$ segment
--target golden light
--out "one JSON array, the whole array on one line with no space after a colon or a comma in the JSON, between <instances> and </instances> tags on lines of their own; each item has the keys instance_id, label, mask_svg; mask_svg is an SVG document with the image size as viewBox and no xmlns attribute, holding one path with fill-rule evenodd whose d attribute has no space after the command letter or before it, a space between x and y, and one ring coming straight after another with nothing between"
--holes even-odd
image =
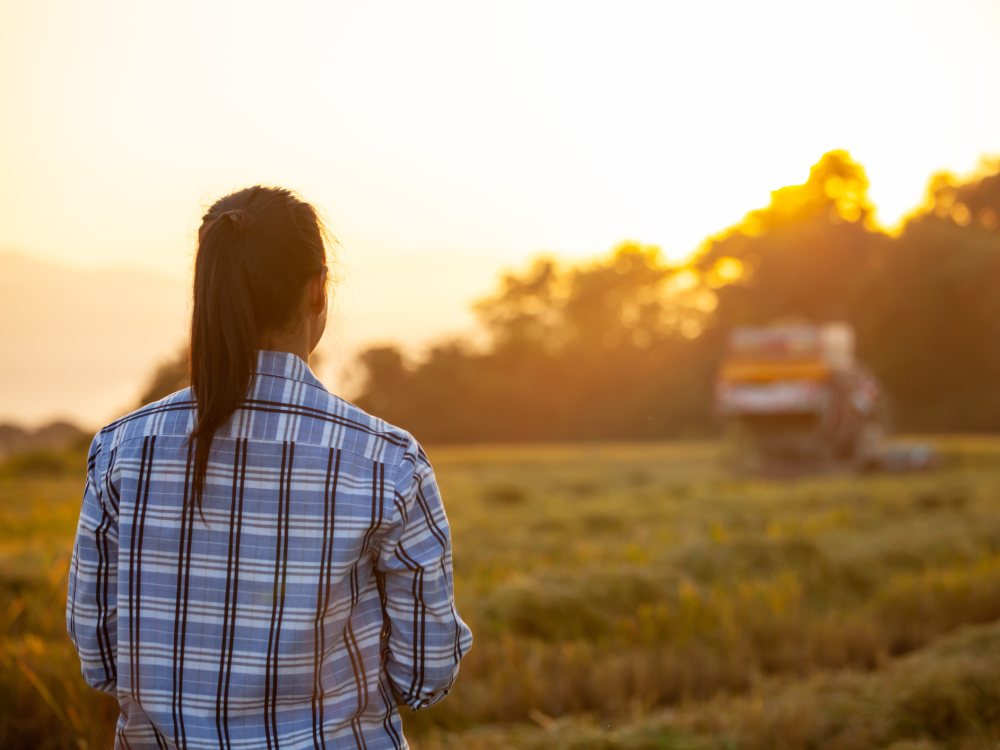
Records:
<instances>
[{"instance_id":1,"label":"golden light","mask_svg":"<svg viewBox=\"0 0 1000 750\"><path fill-rule=\"evenodd\" d=\"M722 286L737 280L743 275L744 268L742 262L735 258L727 257L719 260L715 265L710 274L709 284L713 286Z\"/></svg>"},{"instance_id":2,"label":"golden light","mask_svg":"<svg viewBox=\"0 0 1000 750\"><path fill-rule=\"evenodd\" d=\"M996 230L1000 225L1000 221L995 211L987 207L982 209L981 210L978 215L979 220L983 227L989 230Z\"/></svg>"},{"instance_id":3,"label":"golden light","mask_svg":"<svg viewBox=\"0 0 1000 750\"><path fill-rule=\"evenodd\" d=\"M968 208L964 203L959 202L954 204L951 208L950 214L953 221L960 226L967 226L971 220L971 214Z\"/></svg>"}]
</instances>

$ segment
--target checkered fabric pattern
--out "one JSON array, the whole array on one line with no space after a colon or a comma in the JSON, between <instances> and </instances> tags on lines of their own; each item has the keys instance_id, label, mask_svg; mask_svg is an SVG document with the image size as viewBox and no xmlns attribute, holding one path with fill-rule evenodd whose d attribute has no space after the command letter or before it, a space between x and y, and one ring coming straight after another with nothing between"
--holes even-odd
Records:
<instances>
[{"instance_id":1,"label":"checkered fabric pattern","mask_svg":"<svg viewBox=\"0 0 1000 750\"><path fill-rule=\"evenodd\" d=\"M447 695L472 638L454 603L449 527L431 466L414 438L328 393L301 359L288 353L260 352L252 394L214 439L200 513L191 501L193 401L189 390L179 392L107 426L94 438L70 575L67 610L68 627L88 683L117 697L122 710L116 733L116 748L209 748L278 750L296 748L406 748L396 702L422 710Z\"/></svg>"}]
</instances>

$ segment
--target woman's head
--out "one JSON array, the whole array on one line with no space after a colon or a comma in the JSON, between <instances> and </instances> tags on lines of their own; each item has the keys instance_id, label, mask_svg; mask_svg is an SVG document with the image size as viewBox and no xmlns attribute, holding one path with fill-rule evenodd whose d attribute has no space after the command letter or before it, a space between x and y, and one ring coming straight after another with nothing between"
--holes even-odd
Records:
<instances>
[{"instance_id":1,"label":"woman's head","mask_svg":"<svg viewBox=\"0 0 1000 750\"><path fill-rule=\"evenodd\" d=\"M293 350L311 351L318 342L326 322L327 255L325 229L315 209L288 189L256 186L237 191L216 201L202 219L195 262L194 295L191 335L191 383L197 406L197 423L192 434L195 449L194 496L200 501L212 439L217 429L229 419L250 390L259 349L273 348L272 341L297 342Z\"/></svg>"}]
</instances>

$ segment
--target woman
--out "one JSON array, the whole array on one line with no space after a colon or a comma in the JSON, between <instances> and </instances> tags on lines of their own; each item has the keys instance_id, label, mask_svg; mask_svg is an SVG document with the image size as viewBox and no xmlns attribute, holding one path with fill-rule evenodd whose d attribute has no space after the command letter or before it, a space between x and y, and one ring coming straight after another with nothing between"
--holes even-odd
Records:
<instances>
[{"instance_id":1,"label":"woman","mask_svg":"<svg viewBox=\"0 0 1000 750\"><path fill-rule=\"evenodd\" d=\"M196 257L191 342L191 388L149 405L104 428L93 441L69 584L67 619L88 683L117 697L121 707L115 748L406 748L396 702L419 711L446 696L472 639L454 604L449 529L431 466L415 439L327 392L305 363L324 331L327 313L327 261L323 227L314 209L287 190L256 186L221 198L203 218Z\"/></svg>"}]
</instances>

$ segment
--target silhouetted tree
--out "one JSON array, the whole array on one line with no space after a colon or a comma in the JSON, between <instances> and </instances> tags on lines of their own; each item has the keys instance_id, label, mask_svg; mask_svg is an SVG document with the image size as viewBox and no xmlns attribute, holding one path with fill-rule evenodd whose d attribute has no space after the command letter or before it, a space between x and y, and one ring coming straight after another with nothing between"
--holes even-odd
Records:
<instances>
[{"instance_id":1,"label":"silhouetted tree","mask_svg":"<svg viewBox=\"0 0 1000 750\"><path fill-rule=\"evenodd\" d=\"M186 347L173 357L161 363L154 372L145 390L140 398L138 406L142 406L159 400L177 391L190 386L190 376L188 351Z\"/></svg>"},{"instance_id":2,"label":"silhouetted tree","mask_svg":"<svg viewBox=\"0 0 1000 750\"><path fill-rule=\"evenodd\" d=\"M668 266L655 248L626 242L601 261L566 267L543 257L524 273L503 276L498 293L474 307L489 338L485 349L457 341L432 349L421 362L406 363L397 349L382 347L363 354L360 361L367 375L358 403L432 441L645 438L712 431L711 391L726 332L735 325L764 324L786 317L853 322L861 355L883 380L894 402L897 424L909 430L1000 429L1000 177L994 164L990 175L965 183L947 174L933 176L926 199L896 238L875 226L865 171L843 151L832 151L811 168L807 182L775 190L768 206L748 213L741 222L708 240L688 267Z\"/></svg>"},{"instance_id":3,"label":"silhouetted tree","mask_svg":"<svg viewBox=\"0 0 1000 750\"><path fill-rule=\"evenodd\" d=\"M397 350L382 348L370 350L360 357L368 376L358 403L391 421L413 428L425 441L594 439L666 436L707 430L712 361L702 354L703 344L690 341L700 332L707 310L693 274L665 264L658 248L627 241L599 262L564 268L548 258L537 261L525 274L504 276L497 294L478 303L475 309L491 341L484 352L457 341L431 350L423 362L407 368Z\"/></svg>"},{"instance_id":4,"label":"silhouetted tree","mask_svg":"<svg viewBox=\"0 0 1000 750\"><path fill-rule=\"evenodd\" d=\"M810 171L808 182L776 190L768 207L748 213L742 222L708 241L694 264L706 284L716 287L718 303L710 324L727 330L735 325L764 324L783 316L800 316L816 322L835 320L854 320L860 293L871 270L881 263L889 238L873 226L872 207L867 195L868 181L862 168L843 151L828 152Z\"/></svg>"},{"instance_id":5,"label":"silhouetted tree","mask_svg":"<svg viewBox=\"0 0 1000 750\"><path fill-rule=\"evenodd\" d=\"M964 185L946 173L932 177L924 204L890 244L881 264L867 280L859 313L859 329L865 333L863 355L884 381L893 397L898 426L911 430L1000 430L1000 221L1000 173L994 172Z\"/></svg>"}]
</instances>

